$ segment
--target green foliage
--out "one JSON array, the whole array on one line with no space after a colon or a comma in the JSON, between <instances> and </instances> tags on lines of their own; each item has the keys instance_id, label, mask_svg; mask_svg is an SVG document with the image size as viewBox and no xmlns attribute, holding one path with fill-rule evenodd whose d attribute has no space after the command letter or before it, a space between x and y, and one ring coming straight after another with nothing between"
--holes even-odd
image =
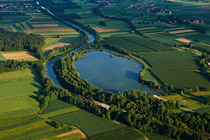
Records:
<instances>
[{"instance_id":1,"label":"green foliage","mask_svg":"<svg viewBox=\"0 0 210 140\"><path fill-rule=\"evenodd\" d=\"M81 110L79 111L77 111L60 115L50 118L50 119L66 123L67 124L75 126L81 129L88 137L92 137L97 135L111 131L114 131L118 129L124 128L125 126L117 124L109 120L105 119L103 119L97 116L87 112L88 111Z\"/></svg>"}]
</instances>

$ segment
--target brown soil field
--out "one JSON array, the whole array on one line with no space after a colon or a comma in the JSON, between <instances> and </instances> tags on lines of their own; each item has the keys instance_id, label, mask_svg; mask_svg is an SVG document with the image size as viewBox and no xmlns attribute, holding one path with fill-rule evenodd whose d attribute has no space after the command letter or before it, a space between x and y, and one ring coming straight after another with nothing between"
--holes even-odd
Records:
<instances>
[{"instance_id":1,"label":"brown soil field","mask_svg":"<svg viewBox=\"0 0 210 140\"><path fill-rule=\"evenodd\" d=\"M48 47L44 48L46 50L50 50L60 48L65 46L66 45L70 45L70 43L57 43L59 44L55 44Z\"/></svg>"},{"instance_id":2,"label":"brown soil field","mask_svg":"<svg viewBox=\"0 0 210 140\"><path fill-rule=\"evenodd\" d=\"M25 22L22 23L24 27L25 27L27 32L29 33L33 33L32 32L31 30Z\"/></svg>"},{"instance_id":3,"label":"brown soil field","mask_svg":"<svg viewBox=\"0 0 210 140\"><path fill-rule=\"evenodd\" d=\"M194 33L190 33L177 35L175 36L183 36L196 34L201 34L197 32Z\"/></svg>"},{"instance_id":4,"label":"brown soil field","mask_svg":"<svg viewBox=\"0 0 210 140\"><path fill-rule=\"evenodd\" d=\"M80 134L83 136L80 138L76 140L88 139L87 138L87 137L81 130L77 129L78 130L73 130L69 132L65 133L55 136L55 138L59 138L67 136L74 134Z\"/></svg>"},{"instance_id":5,"label":"brown soil field","mask_svg":"<svg viewBox=\"0 0 210 140\"><path fill-rule=\"evenodd\" d=\"M176 34L190 32L194 32L196 30L188 29L186 30L181 30L168 32L171 34Z\"/></svg>"},{"instance_id":6,"label":"brown soil field","mask_svg":"<svg viewBox=\"0 0 210 140\"><path fill-rule=\"evenodd\" d=\"M97 27L93 27L93 29L100 33L105 32L119 31L121 30L119 29L104 29Z\"/></svg>"},{"instance_id":7,"label":"brown soil field","mask_svg":"<svg viewBox=\"0 0 210 140\"><path fill-rule=\"evenodd\" d=\"M201 43L203 45L210 47L210 45L209 44Z\"/></svg>"},{"instance_id":8,"label":"brown soil field","mask_svg":"<svg viewBox=\"0 0 210 140\"><path fill-rule=\"evenodd\" d=\"M167 31L174 30L184 29L184 27L178 27L180 28L175 28L165 29L163 29Z\"/></svg>"},{"instance_id":9,"label":"brown soil field","mask_svg":"<svg viewBox=\"0 0 210 140\"><path fill-rule=\"evenodd\" d=\"M70 35L74 34L72 35L81 34L77 32L73 32L71 33L44 33L40 35L47 35L45 36L50 35Z\"/></svg>"},{"instance_id":10,"label":"brown soil field","mask_svg":"<svg viewBox=\"0 0 210 140\"><path fill-rule=\"evenodd\" d=\"M143 35L150 35L155 34L166 33L164 32L153 32L151 33L146 33Z\"/></svg>"},{"instance_id":11,"label":"brown soil field","mask_svg":"<svg viewBox=\"0 0 210 140\"><path fill-rule=\"evenodd\" d=\"M174 25L162 22L160 24L165 26L172 27L177 27Z\"/></svg>"},{"instance_id":12,"label":"brown soil field","mask_svg":"<svg viewBox=\"0 0 210 140\"><path fill-rule=\"evenodd\" d=\"M175 40L186 43L191 43L192 41L182 38L179 38L175 39Z\"/></svg>"},{"instance_id":13,"label":"brown soil field","mask_svg":"<svg viewBox=\"0 0 210 140\"><path fill-rule=\"evenodd\" d=\"M33 27L59 27L59 24L32 24Z\"/></svg>"},{"instance_id":14,"label":"brown soil field","mask_svg":"<svg viewBox=\"0 0 210 140\"><path fill-rule=\"evenodd\" d=\"M34 53L26 52L18 52L16 53L10 53L6 54L5 52L5 54L1 54L5 59L9 59L20 60L27 59L32 60L36 60L38 59L34 57L33 54Z\"/></svg>"},{"instance_id":15,"label":"brown soil field","mask_svg":"<svg viewBox=\"0 0 210 140\"><path fill-rule=\"evenodd\" d=\"M144 28L138 28L135 30L141 30L139 31L143 30L156 29L158 28L156 27L146 27Z\"/></svg>"}]
</instances>

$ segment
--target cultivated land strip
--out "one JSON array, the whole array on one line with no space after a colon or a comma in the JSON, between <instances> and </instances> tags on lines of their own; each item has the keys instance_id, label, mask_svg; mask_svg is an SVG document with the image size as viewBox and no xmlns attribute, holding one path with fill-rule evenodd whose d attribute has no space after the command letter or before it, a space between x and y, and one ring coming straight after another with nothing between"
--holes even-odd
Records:
<instances>
[{"instance_id":1,"label":"cultivated land strip","mask_svg":"<svg viewBox=\"0 0 210 140\"><path fill-rule=\"evenodd\" d=\"M87 136L79 129L75 130L73 130L69 132L65 133L55 136L55 138L59 138L67 136L74 134L80 134L82 137L76 140L88 139L87 138Z\"/></svg>"}]
</instances>

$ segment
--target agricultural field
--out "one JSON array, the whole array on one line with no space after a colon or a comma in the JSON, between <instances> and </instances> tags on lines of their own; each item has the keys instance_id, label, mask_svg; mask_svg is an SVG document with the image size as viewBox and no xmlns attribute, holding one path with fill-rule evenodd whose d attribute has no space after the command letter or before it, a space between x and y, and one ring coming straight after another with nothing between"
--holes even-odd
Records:
<instances>
[{"instance_id":1,"label":"agricultural field","mask_svg":"<svg viewBox=\"0 0 210 140\"><path fill-rule=\"evenodd\" d=\"M86 111L82 110L78 111L76 111L69 113L65 113L67 114L60 115L53 117L50 118L50 119L66 123L67 124L75 126L79 128L90 138L94 136L96 136L104 133L121 129L125 128L127 126L121 125L120 125L109 120L105 119L103 119Z\"/></svg>"},{"instance_id":2,"label":"agricultural field","mask_svg":"<svg viewBox=\"0 0 210 140\"><path fill-rule=\"evenodd\" d=\"M0 99L1 107L0 114L0 118L4 118L27 115L32 114L39 111L39 103L35 100L36 94L34 93L38 92L40 86L36 81L35 77L29 69L25 69L25 70L10 72L0 74Z\"/></svg>"},{"instance_id":3,"label":"agricultural field","mask_svg":"<svg viewBox=\"0 0 210 140\"><path fill-rule=\"evenodd\" d=\"M208 92L197 92L189 94L175 95L166 96L162 96L160 97L167 100L171 100L180 101L181 104L186 107L193 110L200 112L209 112L210 105L205 105L204 102L207 97L210 96L210 92L206 91Z\"/></svg>"},{"instance_id":4,"label":"agricultural field","mask_svg":"<svg viewBox=\"0 0 210 140\"><path fill-rule=\"evenodd\" d=\"M43 46L43 50L44 52L49 50L56 49L75 42L76 41L78 41L84 36L80 34L80 33L57 20L52 17L32 8L26 8L22 10L25 14L26 15L3 15L2 18L4 20L1 20L0 27L2 27L6 30L16 32L22 32L39 34L43 35L46 39L45 41L45 45ZM15 11L9 11L5 9L10 13ZM5 10L1 11L4 12L4 11Z\"/></svg>"},{"instance_id":5,"label":"agricultural field","mask_svg":"<svg viewBox=\"0 0 210 140\"><path fill-rule=\"evenodd\" d=\"M195 86L202 87L209 87L210 82L204 77L200 74L199 67L197 63L199 62L199 56L197 56L191 52L189 51L176 51L172 52L152 52L144 53L140 52L136 54L143 59L147 64L151 66L151 70L159 79L161 81L166 85L173 85L173 86L178 88L191 87L197 87Z\"/></svg>"},{"instance_id":6,"label":"agricultural field","mask_svg":"<svg viewBox=\"0 0 210 140\"><path fill-rule=\"evenodd\" d=\"M0 52L1 58L0 56L1 60L7 60L11 59L18 60L22 60L35 61L39 59L35 58L33 53L27 52Z\"/></svg>"},{"instance_id":7,"label":"agricultural field","mask_svg":"<svg viewBox=\"0 0 210 140\"><path fill-rule=\"evenodd\" d=\"M143 38L139 36L135 35L124 35L126 36L111 37L106 39L105 42L113 44L123 48L131 52L144 52L161 51L173 51L176 50L171 47L167 46L166 46L162 44L146 39Z\"/></svg>"},{"instance_id":8,"label":"agricultural field","mask_svg":"<svg viewBox=\"0 0 210 140\"><path fill-rule=\"evenodd\" d=\"M77 4L81 6L81 8L77 9L65 9L64 14L66 15L74 13L75 14L79 15L81 18L74 20L85 25L87 25L91 27L97 31L98 33L102 34L102 38L104 36L108 36L111 34L116 34L114 33L121 34L130 33L131 31L131 30L127 25L125 22L112 19L108 19L108 18L101 17L97 15L92 12L92 8L97 6L99 4L95 3L90 3L82 1L78 1ZM102 21L107 25L100 25L99 22Z\"/></svg>"},{"instance_id":9,"label":"agricultural field","mask_svg":"<svg viewBox=\"0 0 210 140\"><path fill-rule=\"evenodd\" d=\"M47 121L43 119L37 119L33 121L26 122L22 125L20 125L16 127L7 129L0 131L1 137L0 135L0 139L39 139L52 139L52 140L60 138L61 139L66 138L64 134L69 133L68 138L68 139L73 140L78 139L82 137L81 134L77 133L70 133L71 132L76 131L70 129L69 126L65 126L61 129L58 129L53 126L51 121Z\"/></svg>"},{"instance_id":10,"label":"agricultural field","mask_svg":"<svg viewBox=\"0 0 210 140\"><path fill-rule=\"evenodd\" d=\"M64 102L60 100L57 100L49 102L47 107L42 113L41 111L41 116L45 118L51 117L67 113L80 110L80 109L75 106L72 105Z\"/></svg>"},{"instance_id":11,"label":"agricultural field","mask_svg":"<svg viewBox=\"0 0 210 140\"><path fill-rule=\"evenodd\" d=\"M135 128L125 127L127 128L120 129L112 132L112 131L101 135L90 138L90 140L146 140L145 136L143 135L142 134L142 133L137 130L133 129Z\"/></svg>"}]
</instances>

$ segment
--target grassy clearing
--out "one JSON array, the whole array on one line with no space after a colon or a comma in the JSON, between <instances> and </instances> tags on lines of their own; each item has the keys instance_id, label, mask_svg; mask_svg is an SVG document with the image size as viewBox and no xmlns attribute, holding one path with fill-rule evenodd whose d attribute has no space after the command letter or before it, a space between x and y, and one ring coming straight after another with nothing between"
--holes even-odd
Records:
<instances>
[{"instance_id":1,"label":"grassy clearing","mask_svg":"<svg viewBox=\"0 0 210 140\"><path fill-rule=\"evenodd\" d=\"M115 131L110 132L94 137L90 138L90 140L146 140L144 135L135 129L134 128L126 127L127 128L123 128Z\"/></svg>"},{"instance_id":2,"label":"grassy clearing","mask_svg":"<svg viewBox=\"0 0 210 140\"><path fill-rule=\"evenodd\" d=\"M114 131L118 129L124 128L125 126L117 124L109 120L105 119L103 119L86 111L82 110L78 111L76 111L69 113L57 116L50 118L50 119L63 122L67 124L75 126L79 128L89 137L91 137L99 135L107 132Z\"/></svg>"},{"instance_id":3,"label":"grassy clearing","mask_svg":"<svg viewBox=\"0 0 210 140\"><path fill-rule=\"evenodd\" d=\"M0 114L0 118L9 117L20 116L24 115L31 114L38 111L39 109L39 104L34 98L37 96L33 93L37 92L40 85L35 81L35 77L34 76L29 69L26 69L26 70L11 72L4 73L0 74L0 101L1 107Z\"/></svg>"},{"instance_id":4,"label":"grassy clearing","mask_svg":"<svg viewBox=\"0 0 210 140\"><path fill-rule=\"evenodd\" d=\"M185 106L190 109L197 111L206 112L208 112L210 108L210 105L207 105L203 104L203 103L208 96L210 96L210 92L198 92L190 94L186 94L178 95L180 94L168 96L160 96L164 99L169 100L173 100L180 101L180 103L184 106Z\"/></svg>"}]
</instances>

